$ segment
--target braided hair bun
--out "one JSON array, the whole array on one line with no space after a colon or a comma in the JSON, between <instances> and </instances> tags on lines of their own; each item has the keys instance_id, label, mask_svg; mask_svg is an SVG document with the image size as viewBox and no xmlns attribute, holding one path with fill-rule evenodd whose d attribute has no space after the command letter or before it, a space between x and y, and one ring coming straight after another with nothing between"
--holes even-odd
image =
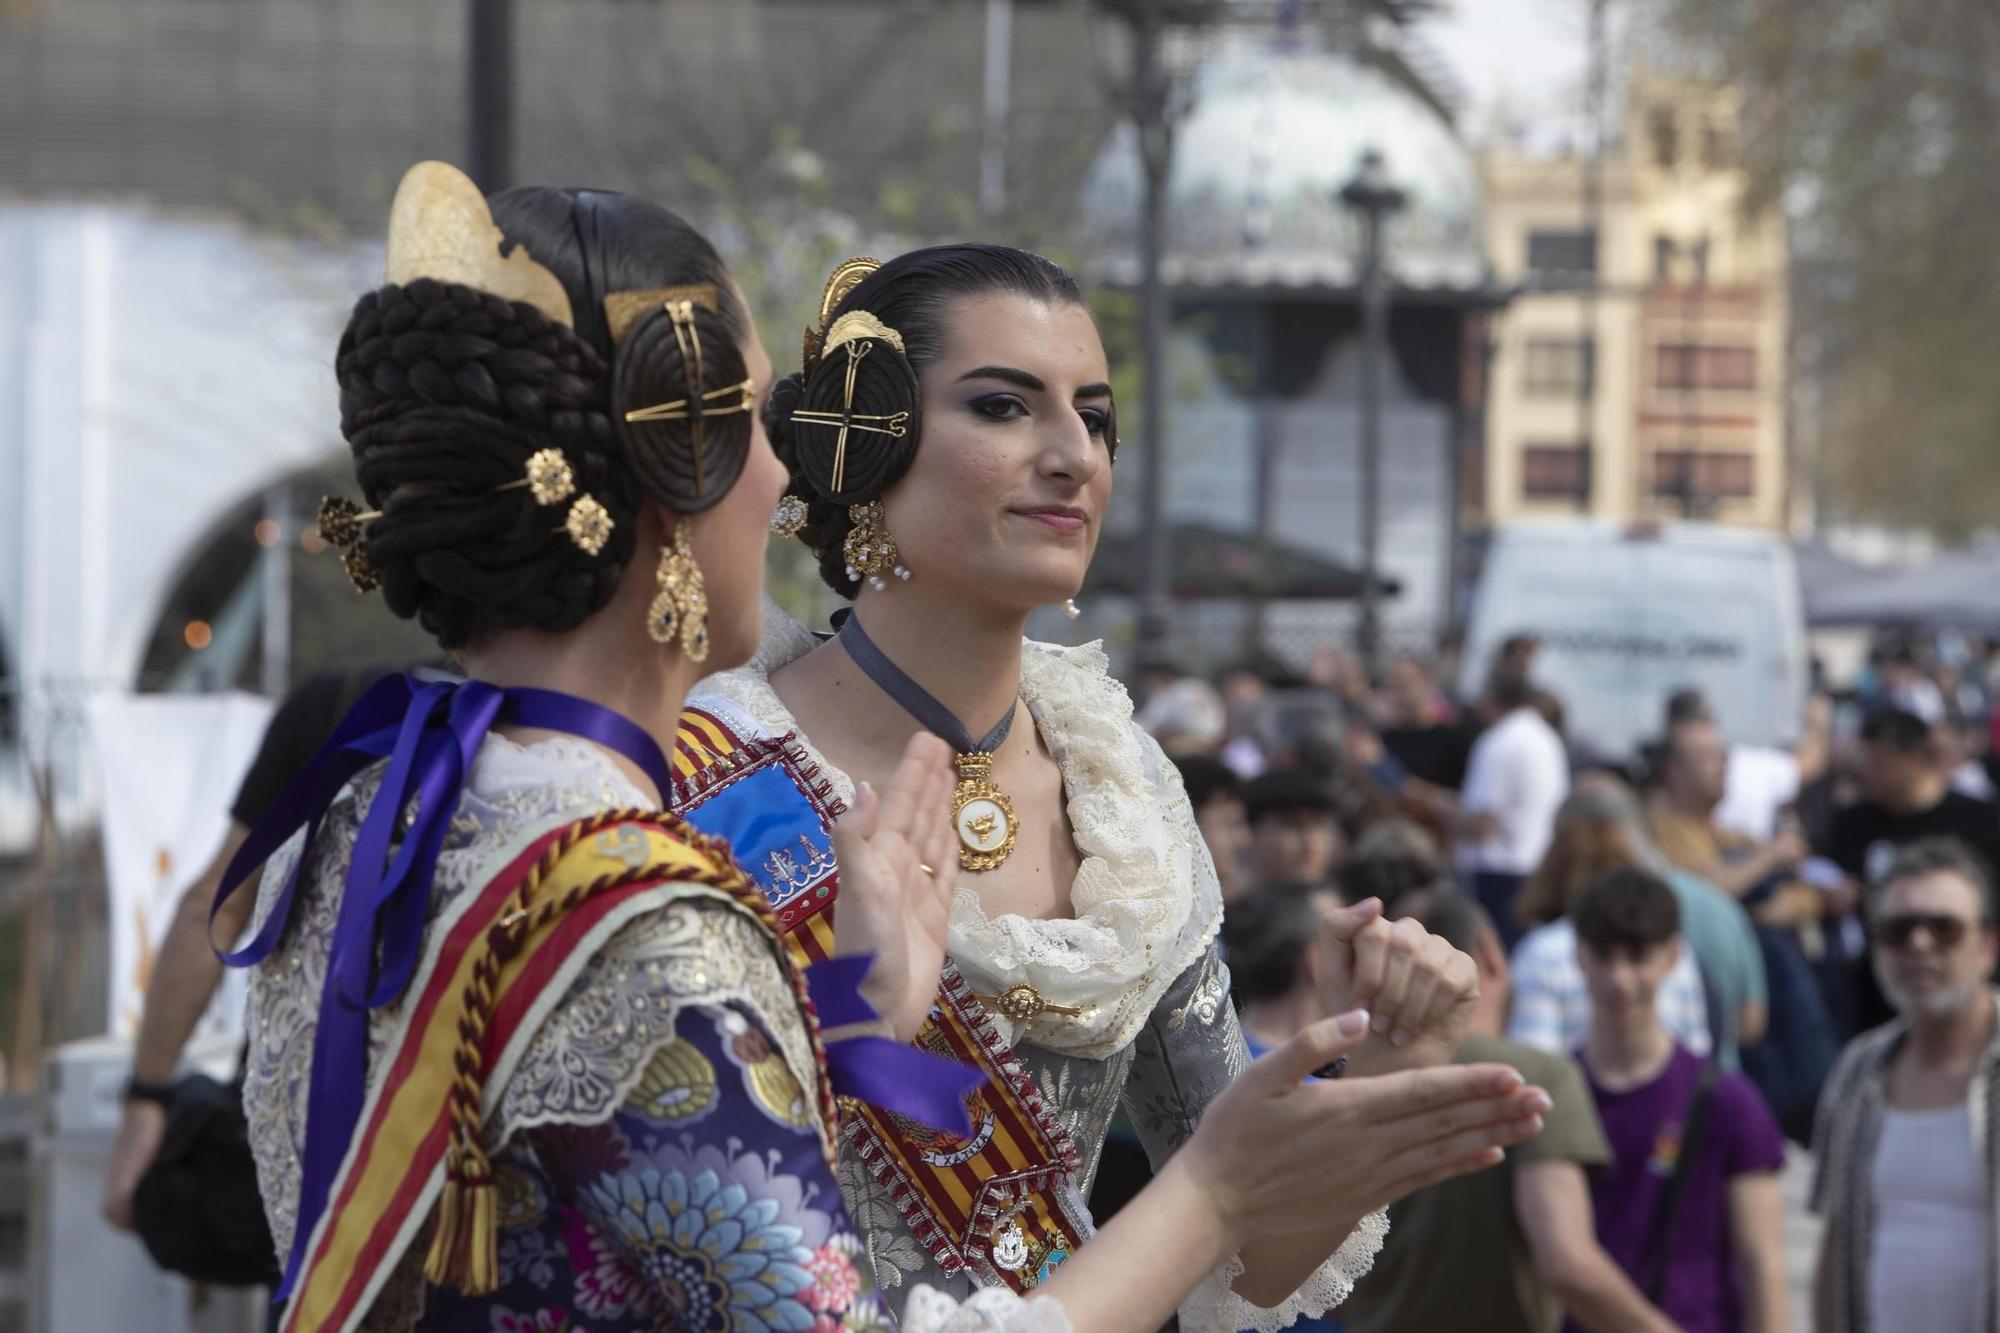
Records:
<instances>
[{"instance_id":1,"label":"braided hair bun","mask_svg":"<svg viewBox=\"0 0 2000 1333\"><path fill-rule=\"evenodd\" d=\"M631 488L619 479L602 361L569 330L534 308L456 284L423 279L370 292L357 305L336 355L343 432L350 443L361 488L371 508L382 512L366 529L367 554L392 612L417 619L448 649L463 647L488 628L570 629L608 601L633 544ZM563 511L539 506L526 488L501 489L524 475L529 455L550 446L562 450L578 490L597 498L612 519L611 540L593 556L562 535Z\"/></svg>"},{"instance_id":2,"label":"braided hair bun","mask_svg":"<svg viewBox=\"0 0 2000 1333\"><path fill-rule=\"evenodd\" d=\"M742 473L752 430L744 402L746 316L724 266L704 238L670 212L620 195L533 188L503 192L487 201L509 249L521 246L567 290L575 327L532 305L454 282L421 277L369 293L358 302L336 355L342 425L372 517L360 531L358 553L372 566L391 611L420 621L447 649L466 648L494 629L527 628L558 632L574 628L610 601L633 554L640 510L649 499L684 514L717 504ZM664 300L649 303L613 341L605 308L607 294L698 292L677 323ZM625 420L626 413L692 399L711 410L699 418ZM567 486L529 485L530 458L558 452ZM580 506L595 522L588 543L573 535Z\"/></svg>"}]
</instances>

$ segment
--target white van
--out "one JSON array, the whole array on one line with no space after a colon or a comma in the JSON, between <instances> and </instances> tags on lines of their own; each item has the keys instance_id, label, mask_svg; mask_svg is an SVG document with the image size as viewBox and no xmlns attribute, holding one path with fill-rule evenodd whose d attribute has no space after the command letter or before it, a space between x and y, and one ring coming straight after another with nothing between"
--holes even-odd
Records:
<instances>
[{"instance_id":1,"label":"white van","mask_svg":"<svg viewBox=\"0 0 2000 1333\"><path fill-rule=\"evenodd\" d=\"M1625 525L1576 520L1502 527L1492 534L1470 612L1461 689L1474 698L1499 646L1512 635L1527 634L1539 640L1535 679L1561 700L1572 745L1610 758L1628 756L1659 736L1666 698L1684 686L1701 689L1733 745L1790 746L1801 728L1810 673L1802 606L1789 543L1773 533L1697 523Z\"/></svg>"}]
</instances>

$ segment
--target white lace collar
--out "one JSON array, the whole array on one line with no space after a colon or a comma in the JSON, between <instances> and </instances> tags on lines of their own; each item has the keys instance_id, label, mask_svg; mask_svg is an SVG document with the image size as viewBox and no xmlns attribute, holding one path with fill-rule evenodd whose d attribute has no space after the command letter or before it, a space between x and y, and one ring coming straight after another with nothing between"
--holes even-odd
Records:
<instances>
[{"instance_id":1,"label":"white lace collar","mask_svg":"<svg viewBox=\"0 0 2000 1333\"><path fill-rule=\"evenodd\" d=\"M951 953L975 991L995 995L1016 984L1032 984L1049 1003L1087 1009L1082 1019L1044 1017L1023 1033L995 1014L1011 1037L1067 1054L1104 1059L1130 1043L1171 981L1205 949L1220 925L1221 894L1177 775L1153 742L1132 721L1132 703L1123 686L1108 674L1108 660L1098 643L1070 649L1028 641L1024 647L1021 693L1064 778L1075 842L1082 859L1072 890L1075 917L1049 920L986 913L974 888L962 882L954 893L950 941ZM852 779L825 761L770 686L769 674L813 649L815 637L767 600L762 644L750 665L703 681L689 703L733 712L767 735L794 734L843 800L852 799Z\"/></svg>"}]
</instances>

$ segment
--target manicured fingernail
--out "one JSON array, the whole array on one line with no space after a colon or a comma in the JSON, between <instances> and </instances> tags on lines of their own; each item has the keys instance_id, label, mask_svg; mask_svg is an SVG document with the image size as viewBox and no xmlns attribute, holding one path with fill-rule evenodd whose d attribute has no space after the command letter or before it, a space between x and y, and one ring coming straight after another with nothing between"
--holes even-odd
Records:
<instances>
[{"instance_id":1,"label":"manicured fingernail","mask_svg":"<svg viewBox=\"0 0 2000 1333\"><path fill-rule=\"evenodd\" d=\"M1518 1088L1525 1085L1526 1079L1519 1071L1510 1068L1504 1071L1503 1077L1510 1088Z\"/></svg>"},{"instance_id":2,"label":"manicured fingernail","mask_svg":"<svg viewBox=\"0 0 2000 1333\"><path fill-rule=\"evenodd\" d=\"M1373 1021L1372 1028L1375 1033L1386 1036L1391 1030L1393 1022L1386 1016L1376 1016Z\"/></svg>"},{"instance_id":3,"label":"manicured fingernail","mask_svg":"<svg viewBox=\"0 0 2000 1333\"><path fill-rule=\"evenodd\" d=\"M1412 1039L1409 1033L1399 1029L1392 1034L1391 1039L1392 1044L1398 1047L1405 1047L1409 1045Z\"/></svg>"},{"instance_id":4,"label":"manicured fingernail","mask_svg":"<svg viewBox=\"0 0 2000 1333\"><path fill-rule=\"evenodd\" d=\"M1530 1137L1540 1135L1544 1126L1543 1116L1536 1115L1527 1118L1522 1124L1525 1133Z\"/></svg>"},{"instance_id":5,"label":"manicured fingernail","mask_svg":"<svg viewBox=\"0 0 2000 1333\"><path fill-rule=\"evenodd\" d=\"M1368 1030L1370 1018L1367 1009L1356 1009L1337 1017L1336 1022L1337 1029L1344 1035L1351 1038L1364 1035Z\"/></svg>"},{"instance_id":6,"label":"manicured fingernail","mask_svg":"<svg viewBox=\"0 0 2000 1333\"><path fill-rule=\"evenodd\" d=\"M874 794L872 786L868 781L864 780L858 784L857 791L857 800L872 798Z\"/></svg>"},{"instance_id":7,"label":"manicured fingernail","mask_svg":"<svg viewBox=\"0 0 2000 1333\"><path fill-rule=\"evenodd\" d=\"M1531 1098L1531 1103L1539 1113L1545 1114L1552 1109L1552 1101L1545 1091L1536 1090Z\"/></svg>"}]
</instances>

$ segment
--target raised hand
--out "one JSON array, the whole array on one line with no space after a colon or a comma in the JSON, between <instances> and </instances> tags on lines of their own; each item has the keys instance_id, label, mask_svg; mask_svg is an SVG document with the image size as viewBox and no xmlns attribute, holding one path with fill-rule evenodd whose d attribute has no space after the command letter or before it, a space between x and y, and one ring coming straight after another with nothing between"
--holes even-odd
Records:
<instances>
[{"instance_id":1,"label":"raised hand","mask_svg":"<svg viewBox=\"0 0 2000 1333\"><path fill-rule=\"evenodd\" d=\"M1184 1157L1239 1245L1335 1230L1334 1245L1357 1220L1428 1184L1499 1163L1507 1147L1538 1135L1551 1101L1541 1089L1525 1085L1518 1072L1501 1065L1454 1065L1364 1077L1302 1082L1311 1071L1357 1049L1366 1037L1366 1014L1357 1011L1317 1023L1249 1067L1210 1107L1177 1161Z\"/></svg>"},{"instance_id":2,"label":"raised hand","mask_svg":"<svg viewBox=\"0 0 2000 1333\"><path fill-rule=\"evenodd\" d=\"M1380 901L1372 898L1351 907L1331 910L1318 946L1322 950L1325 1012L1338 1013L1361 1007L1371 1012L1376 1040L1356 1058L1357 1073L1445 1064L1455 1057L1478 996L1477 968L1471 959L1409 918L1392 923L1382 917Z\"/></svg>"},{"instance_id":3,"label":"raised hand","mask_svg":"<svg viewBox=\"0 0 2000 1333\"><path fill-rule=\"evenodd\" d=\"M958 863L950 813L954 781L948 745L928 732L913 736L884 796L861 784L852 809L833 825L832 836L841 884L835 916L836 954L873 954L876 960L861 990L900 1041L908 1041L922 1024L935 995L945 954L951 890Z\"/></svg>"}]
</instances>

